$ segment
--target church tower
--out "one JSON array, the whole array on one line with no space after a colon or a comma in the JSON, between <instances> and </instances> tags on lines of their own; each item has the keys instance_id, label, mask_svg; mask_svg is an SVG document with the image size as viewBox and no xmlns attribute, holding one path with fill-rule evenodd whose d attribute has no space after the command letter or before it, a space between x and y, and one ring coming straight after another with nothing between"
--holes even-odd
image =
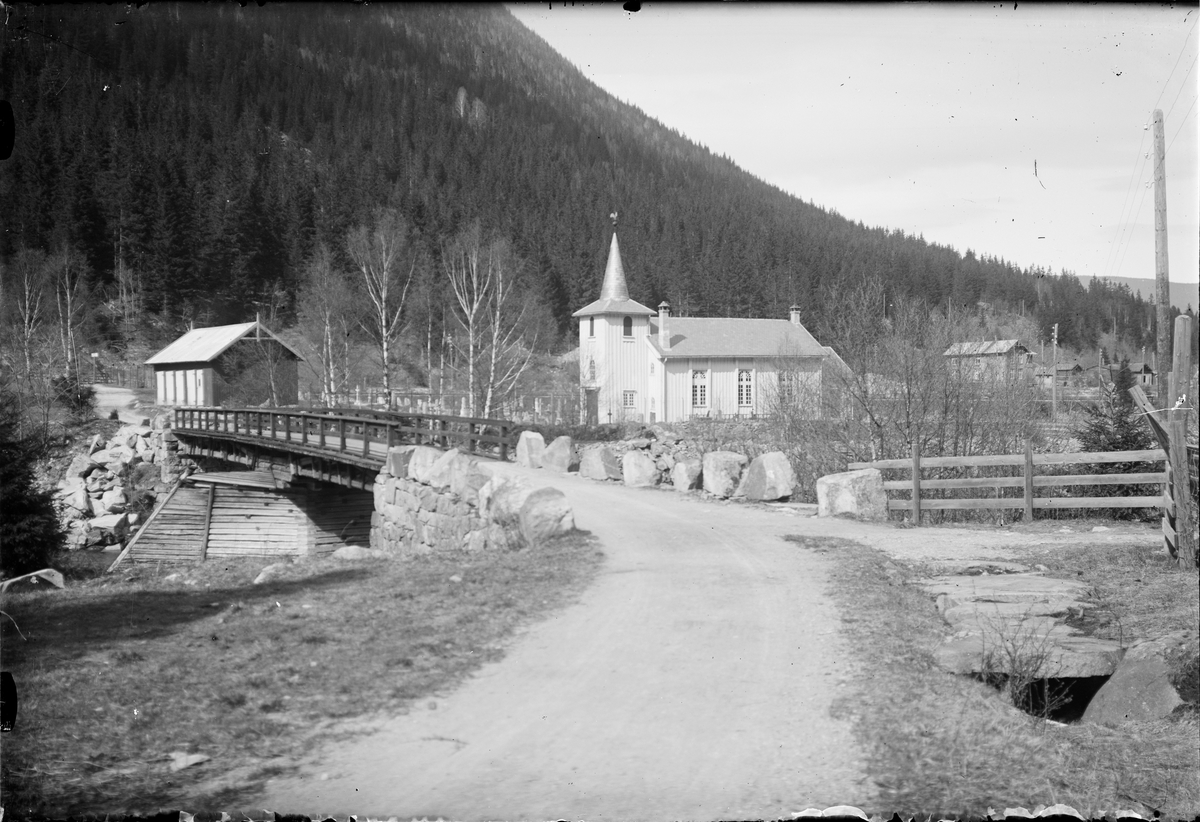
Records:
<instances>
[{"instance_id":1,"label":"church tower","mask_svg":"<svg viewBox=\"0 0 1200 822\"><path fill-rule=\"evenodd\" d=\"M647 339L650 324L649 319L655 312L630 298L619 250L614 217L614 229L599 299L572 314L579 319L580 376L585 423L592 424L626 421L646 422L648 385L647 366Z\"/></svg>"}]
</instances>

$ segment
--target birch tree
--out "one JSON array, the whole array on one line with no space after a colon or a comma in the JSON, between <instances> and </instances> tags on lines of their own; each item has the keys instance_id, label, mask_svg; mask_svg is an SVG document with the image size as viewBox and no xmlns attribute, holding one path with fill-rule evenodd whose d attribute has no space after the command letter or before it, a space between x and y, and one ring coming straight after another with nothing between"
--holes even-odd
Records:
<instances>
[{"instance_id":1,"label":"birch tree","mask_svg":"<svg viewBox=\"0 0 1200 822\"><path fill-rule=\"evenodd\" d=\"M477 225L461 233L443 253L443 266L454 297L454 314L463 335L458 345L466 372L468 406L470 415L489 416L508 395L528 367L532 354L532 340L527 339L527 306L519 286L519 263L504 240L483 241Z\"/></svg>"},{"instance_id":2,"label":"birch tree","mask_svg":"<svg viewBox=\"0 0 1200 822\"><path fill-rule=\"evenodd\" d=\"M305 337L317 352L315 359L317 376L320 382L322 398L328 403L348 389L350 376L353 335L361 320L361 312L357 309L355 285L345 273L339 270L329 247L321 243L305 265L298 300L300 318Z\"/></svg>"},{"instance_id":3,"label":"birch tree","mask_svg":"<svg viewBox=\"0 0 1200 822\"><path fill-rule=\"evenodd\" d=\"M3 279L4 303L11 299L15 314L15 332L26 374L33 370L33 359L35 342L40 335L46 319L49 298L45 255L36 249L24 249L18 253Z\"/></svg>"},{"instance_id":4,"label":"birch tree","mask_svg":"<svg viewBox=\"0 0 1200 822\"><path fill-rule=\"evenodd\" d=\"M48 262L49 271L54 283L54 291L58 316L60 340L67 374L78 374L78 348L87 305L89 273L86 258L74 248L65 248L51 256Z\"/></svg>"},{"instance_id":5,"label":"birch tree","mask_svg":"<svg viewBox=\"0 0 1200 822\"><path fill-rule=\"evenodd\" d=\"M390 364L399 337L405 301L416 265L416 258L409 241L409 229L402 215L395 208L378 211L373 225L352 228L347 241L347 250L362 276L363 286L369 302L370 316L362 325L378 347L389 408L392 403Z\"/></svg>"}]
</instances>

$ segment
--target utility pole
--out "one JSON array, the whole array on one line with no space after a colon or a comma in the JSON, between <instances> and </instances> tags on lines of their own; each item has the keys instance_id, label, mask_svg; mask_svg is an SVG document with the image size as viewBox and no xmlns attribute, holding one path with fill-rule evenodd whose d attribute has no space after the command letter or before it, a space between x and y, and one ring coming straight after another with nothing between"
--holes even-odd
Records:
<instances>
[{"instance_id":1,"label":"utility pole","mask_svg":"<svg viewBox=\"0 0 1200 822\"><path fill-rule=\"evenodd\" d=\"M1051 380L1052 388L1052 411L1051 420L1056 422L1057 416L1057 347L1058 325L1056 322L1053 327L1052 346Z\"/></svg>"},{"instance_id":2,"label":"utility pole","mask_svg":"<svg viewBox=\"0 0 1200 822\"><path fill-rule=\"evenodd\" d=\"M1164 363L1171 363L1171 341L1170 310L1165 177L1165 147L1163 111L1157 108L1153 114L1155 214L1156 311L1157 322L1156 337L1156 350ZM1157 393L1160 398L1164 392L1159 388Z\"/></svg>"}]
</instances>

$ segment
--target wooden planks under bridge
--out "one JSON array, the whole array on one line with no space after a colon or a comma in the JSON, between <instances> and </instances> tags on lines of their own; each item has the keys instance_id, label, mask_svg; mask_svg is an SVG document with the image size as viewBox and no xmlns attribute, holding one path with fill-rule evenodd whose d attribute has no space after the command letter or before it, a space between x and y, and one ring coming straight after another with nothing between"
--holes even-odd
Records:
<instances>
[{"instance_id":1,"label":"wooden planks under bridge","mask_svg":"<svg viewBox=\"0 0 1200 822\"><path fill-rule=\"evenodd\" d=\"M371 493L306 480L296 484L281 480L270 471L235 471L192 474L175 484L108 570L113 571L123 562L146 563L185 563L220 557L277 558L326 555L344 545L368 545L374 503Z\"/></svg>"}]
</instances>

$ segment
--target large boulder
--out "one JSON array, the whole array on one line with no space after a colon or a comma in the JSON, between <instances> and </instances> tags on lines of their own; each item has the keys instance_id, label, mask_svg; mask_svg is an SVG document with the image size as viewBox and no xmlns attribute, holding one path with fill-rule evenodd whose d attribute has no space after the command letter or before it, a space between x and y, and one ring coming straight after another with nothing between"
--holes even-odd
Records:
<instances>
[{"instance_id":1,"label":"large boulder","mask_svg":"<svg viewBox=\"0 0 1200 822\"><path fill-rule=\"evenodd\" d=\"M692 458L683 460L675 463L671 470L670 477L675 490L682 492L687 492L700 487L701 469L701 463L699 459Z\"/></svg>"},{"instance_id":2,"label":"large boulder","mask_svg":"<svg viewBox=\"0 0 1200 822\"><path fill-rule=\"evenodd\" d=\"M772 501L791 496L795 485L795 475L789 460L783 452L773 451L762 455L752 460L738 488L738 494L754 501Z\"/></svg>"},{"instance_id":3,"label":"large boulder","mask_svg":"<svg viewBox=\"0 0 1200 822\"><path fill-rule=\"evenodd\" d=\"M408 461L407 472L408 478L426 484L434 466L447 452L428 446L414 446Z\"/></svg>"},{"instance_id":4,"label":"large boulder","mask_svg":"<svg viewBox=\"0 0 1200 822\"><path fill-rule=\"evenodd\" d=\"M520 531L525 543L531 545L537 544L555 535L572 531L575 527L572 509L565 496L560 490L552 488L541 488L529 494L522 505L519 513Z\"/></svg>"},{"instance_id":5,"label":"large boulder","mask_svg":"<svg viewBox=\"0 0 1200 822\"><path fill-rule=\"evenodd\" d=\"M1194 643L1194 636L1183 632L1175 632L1161 638L1136 642L1129 647L1112 675L1091 700L1083 716L1083 721L1113 726L1132 721L1147 721L1166 717L1184 702L1172 681L1172 659L1180 657L1189 639Z\"/></svg>"},{"instance_id":6,"label":"large boulder","mask_svg":"<svg viewBox=\"0 0 1200 822\"><path fill-rule=\"evenodd\" d=\"M89 531L96 531L110 533L118 539L123 539L128 530L128 518L123 514L117 514L115 513L94 518L87 523Z\"/></svg>"},{"instance_id":7,"label":"large boulder","mask_svg":"<svg viewBox=\"0 0 1200 822\"><path fill-rule=\"evenodd\" d=\"M123 488L119 486L115 486L102 494L101 501L104 507L111 512L123 512L128 502L128 499Z\"/></svg>"},{"instance_id":8,"label":"large boulder","mask_svg":"<svg viewBox=\"0 0 1200 822\"><path fill-rule=\"evenodd\" d=\"M73 459L68 468L66 474L66 478L85 478L91 471L95 469L98 463L94 462L90 457L82 455L77 455Z\"/></svg>"},{"instance_id":9,"label":"large boulder","mask_svg":"<svg viewBox=\"0 0 1200 822\"><path fill-rule=\"evenodd\" d=\"M490 521L505 528L519 527L520 510L533 490L529 484L520 478L507 478L493 477L480 491L481 506Z\"/></svg>"},{"instance_id":10,"label":"large boulder","mask_svg":"<svg viewBox=\"0 0 1200 822\"><path fill-rule=\"evenodd\" d=\"M737 488L744 467L748 461L745 455L727 451L713 451L705 454L702 461L702 475L703 489L714 496L726 498L732 495Z\"/></svg>"},{"instance_id":11,"label":"large boulder","mask_svg":"<svg viewBox=\"0 0 1200 822\"><path fill-rule=\"evenodd\" d=\"M491 470L481 465L478 460L463 454L459 454L460 458L453 461L450 466L450 491L462 500L473 506L478 506L480 489L489 482L492 477Z\"/></svg>"},{"instance_id":12,"label":"large boulder","mask_svg":"<svg viewBox=\"0 0 1200 822\"><path fill-rule=\"evenodd\" d=\"M624 484L631 487L643 487L656 485L658 478L658 469L654 460L639 451L629 451L622 456L622 476Z\"/></svg>"},{"instance_id":13,"label":"large boulder","mask_svg":"<svg viewBox=\"0 0 1200 822\"><path fill-rule=\"evenodd\" d=\"M567 473L575 462L575 453L572 438L568 436L560 436L551 442L545 449L542 456L542 466L548 470L558 473Z\"/></svg>"},{"instance_id":14,"label":"large boulder","mask_svg":"<svg viewBox=\"0 0 1200 822\"><path fill-rule=\"evenodd\" d=\"M531 468L542 468L545 445L543 436L539 433L523 430L517 443L515 459L517 464Z\"/></svg>"},{"instance_id":15,"label":"large boulder","mask_svg":"<svg viewBox=\"0 0 1200 822\"><path fill-rule=\"evenodd\" d=\"M393 477L405 478L409 476L408 470L413 453L417 446L411 445L391 447L388 452L385 462L383 472Z\"/></svg>"},{"instance_id":16,"label":"large boulder","mask_svg":"<svg viewBox=\"0 0 1200 822\"><path fill-rule=\"evenodd\" d=\"M452 478L455 472L455 465L460 462L465 462L472 459L460 451L453 450L442 453L424 473L421 481L438 491L444 491L450 489L452 484Z\"/></svg>"},{"instance_id":17,"label":"large boulder","mask_svg":"<svg viewBox=\"0 0 1200 822\"><path fill-rule=\"evenodd\" d=\"M598 480L614 479L619 480L623 479L623 473L621 459L606 445L584 451L581 457L579 471L581 477Z\"/></svg>"},{"instance_id":18,"label":"large boulder","mask_svg":"<svg viewBox=\"0 0 1200 822\"><path fill-rule=\"evenodd\" d=\"M818 516L830 516L845 515L867 521L885 521L888 515L887 500L881 473L878 469L868 468L823 476L816 481L818 501Z\"/></svg>"}]
</instances>

